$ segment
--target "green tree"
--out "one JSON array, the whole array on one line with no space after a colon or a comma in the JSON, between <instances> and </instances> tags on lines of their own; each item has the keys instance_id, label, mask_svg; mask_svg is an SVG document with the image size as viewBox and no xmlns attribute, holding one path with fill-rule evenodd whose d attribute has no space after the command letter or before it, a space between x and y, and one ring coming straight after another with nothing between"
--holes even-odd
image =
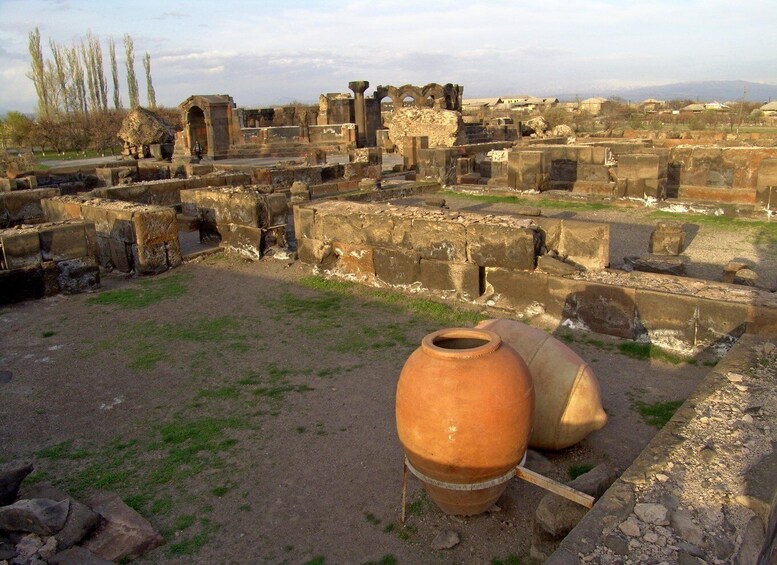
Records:
<instances>
[{"instance_id":1,"label":"green tree","mask_svg":"<svg viewBox=\"0 0 777 565\"><path fill-rule=\"evenodd\" d=\"M148 107L155 110L156 106L155 91L152 82L150 67L151 59L150 53L146 52L143 59L143 65L144 67L147 85L147 99Z\"/></svg>"},{"instance_id":2,"label":"green tree","mask_svg":"<svg viewBox=\"0 0 777 565\"><path fill-rule=\"evenodd\" d=\"M120 91L118 67L116 57L115 43L112 37L109 40L109 54L113 86L113 101L115 110L122 110L122 105Z\"/></svg>"}]
</instances>

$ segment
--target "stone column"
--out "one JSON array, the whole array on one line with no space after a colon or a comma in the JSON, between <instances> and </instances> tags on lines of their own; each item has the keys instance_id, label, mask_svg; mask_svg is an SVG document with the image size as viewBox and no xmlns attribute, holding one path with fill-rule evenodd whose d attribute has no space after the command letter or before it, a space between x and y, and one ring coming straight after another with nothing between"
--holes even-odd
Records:
<instances>
[{"instance_id":1,"label":"stone column","mask_svg":"<svg viewBox=\"0 0 777 565\"><path fill-rule=\"evenodd\" d=\"M355 94L354 108L355 118L357 129L357 147L362 147L366 146L366 129L367 125L366 114L366 106L364 96L364 92L369 86L369 81L351 81L348 86Z\"/></svg>"}]
</instances>

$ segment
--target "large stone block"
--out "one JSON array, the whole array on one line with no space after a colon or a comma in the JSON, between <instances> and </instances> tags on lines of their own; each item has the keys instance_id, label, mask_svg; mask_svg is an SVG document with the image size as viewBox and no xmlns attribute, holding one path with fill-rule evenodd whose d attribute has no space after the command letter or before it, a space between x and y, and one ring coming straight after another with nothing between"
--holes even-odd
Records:
<instances>
[{"instance_id":1,"label":"large stone block","mask_svg":"<svg viewBox=\"0 0 777 565\"><path fill-rule=\"evenodd\" d=\"M559 241L558 252L567 257L569 262L582 266L589 270L600 270L606 268L609 264L610 225L606 224L583 222L579 221L563 220Z\"/></svg>"},{"instance_id":2,"label":"large stone block","mask_svg":"<svg viewBox=\"0 0 777 565\"><path fill-rule=\"evenodd\" d=\"M548 300L548 275L539 272L515 271L498 268L485 268L486 284L493 288L498 305L508 307L520 312L528 310L545 311Z\"/></svg>"},{"instance_id":3,"label":"large stone block","mask_svg":"<svg viewBox=\"0 0 777 565\"><path fill-rule=\"evenodd\" d=\"M744 334L749 315L748 309L749 305L742 303L732 303L702 298L698 298L698 304L696 342L700 344L711 344L721 341L732 341Z\"/></svg>"},{"instance_id":4,"label":"large stone block","mask_svg":"<svg viewBox=\"0 0 777 565\"><path fill-rule=\"evenodd\" d=\"M38 230L34 228L24 228L20 229L8 229L0 230L0 250L2 253L2 261L5 269L20 269L28 267L33 267L41 263L41 254Z\"/></svg>"},{"instance_id":5,"label":"large stone block","mask_svg":"<svg viewBox=\"0 0 777 565\"><path fill-rule=\"evenodd\" d=\"M328 241L336 241L353 244L365 244L365 236L362 226L362 222L363 216L357 212L353 212L341 210L334 211L324 210L318 210L316 214L316 231L315 235L320 239Z\"/></svg>"},{"instance_id":6,"label":"large stone block","mask_svg":"<svg viewBox=\"0 0 777 565\"><path fill-rule=\"evenodd\" d=\"M508 154L508 185L512 188L519 190L541 190L547 180L543 163L543 153L540 151L510 151Z\"/></svg>"},{"instance_id":7,"label":"large stone block","mask_svg":"<svg viewBox=\"0 0 777 565\"><path fill-rule=\"evenodd\" d=\"M220 232L222 239L220 245L231 251L249 259L259 260L262 255L262 229L257 227L243 226L235 224L220 225Z\"/></svg>"},{"instance_id":8,"label":"large stone block","mask_svg":"<svg viewBox=\"0 0 777 565\"><path fill-rule=\"evenodd\" d=\"M621 154L618 158L617 174L619 178L624 178L632 180L665 178L667 174L666 167L660 168L665 164L665 160L658 155L646 154Z\"/></svg>"},{"instance_id":9,"label":"large stone block","mask_svg":"<svg viewBox=\"0 0 777 565\"><path fill-rule=\"evenodd\" d=\"M148 246L161 243L178 242L178 228L177 217L174 209L166 208L156 207L152 209L149 208L133 212L131 216L132 225L135 237L134 239L138 245Z\"/></svg>"},{"instance_id":10,"label":"large stone block","mask_svg":"<svg viewBox=\"0 0 777 565\"><path fill-rule=\"evenodd\" d=\"M508 269L533 270L536 265L536 258L541 241L540 232L530 228L511 228L506 226L476 223L468 226L466 230L466 239L468 260L475 263L481 267L500 267Z\"/></svg>"},{"instance_id":11,"label":"large stone block","mask_svg":"<svg viewBox=\"0 0 777 565\"><path fill-rule=\"evenodd\" d=\"M408 286L419 282L420 276L420 255L416 253L395 250L378 247L374 249L374 255L375 273L377 277L388 284L400 286Z\"/></svg>"},{"instance_id":12,"label":"large stone block","mask_svg":"<svg viewBox=\"0 0 777 565\"><path fill-rule=\"evenodd\" d=\"M43 199L41 202L42 210L47 221L51 222L55 222L82 218L81 205L82 207L82 199L77 197L56 197Z\"/></svg>"},{"instance_id":13,"label":"large stone block","mask_svg":"<svg viewBox=\"0 0 777 565\"><path fill-rule=\"evenodd\" d=\"M294 216L295 237L299 240L306 238L314 238L316 218L316 211L314 207L306 206L295 206L293 210Z\"/></svg>"},{"instance_id":14,"label":"large stone block","mask_svg":"<svg viewBox=\"0 0 777 565\"><path fill-rule=\"evenodd\" d=\"M95 290L100 287L100 279L99 270L96 260L92 257L86 257L84 258L69 259L56 262L56 281L58 290L66 294L73 294Z\"/></svg>"},{"instance_id":15,"label":"large stone block","mask_svg":"<svg viewBox=\"0 0 777 565\"><path fill-rule=\"evenodd\" d=\"M94 233L94 225L81 221L71 221L63 224L47 224L40 226L39 232L41 256L45 260L59 261L90 256L94 258L94 235L92 235L91 241L87 234L87 225L91 228L90 233Z\"/></svg>"},{"instance_id":16,"label":"large stone block","mask_svg":"<svg viewBox=\"0 0 777 565\"><path fill-rule=\"evenodd\" d=\"M609 168L601 165L595 165L582 163L578 163L577 170L577 181L593 182L606 183L610 181Z\"/></svg>"},{"instance_id":17,"label":"large stone block","mask_svg":"<svg viewBox=\"0 0 777 565\"><path fill-rule=\"evenodd\" d=\"M637 289L635 299L636 313L640 323L645 330L651 342L663 347L681 349L695 346L696 332L697 298L693 296L672 294L641 289Z\"/></svg>"},{"instance_id":18,"label":"large stone block","mask_svg":"<svg viewBox=\"0 0 777 565\"><path fill-rule=\"evenodd\" d=\"M561 317L580 324L595 332L631 339L638 337L640 330L636 316L635 289L618 287L596 283L569 280L551 277L548 286L555 307L563 300ZM551 306L550 302L547 309L551 314Z\"/></svg>"},{"instance_id":19,"label":"large stone block","mask_svg":"<svg viewBox=\"0 0 777 565\"><path fill-rule=\"evenodd\" d=\"M452 263L445 261L426 260L422 259L420 263L419 277L422 285L426 288L439 291L455 292L457 296L471 300L480 296L480 270L476 265L469 263Z\"/></svg>"},{"instance_id":20,"label":"large stone block","mask_svg":"<svg viewBox=\"0 0 777 565\"><path fill-rule=\"evenodd\" d=\"M50 198L59 195L59 190L55 188L41 188L40 189L9 191L11 192L0 192L0 229L26 223L39 223L45 219L42 207L41 201L46 198Z\"/></svg>"},{"instance_id":21,"label":"large stone block","mask_svg":"<svg viewBox=\"0 0 777 565\"><path fill-rule=\"evenodd\" d=\"M332 245L320 240L308 238L298 241L298 257L301 262L307 264L326 267L334 263L336 258L333 252Z\"/></svg>"},{"instance_id":22,"label":"large stone block","mask_svg":"<svg viewBox=\"0 0 777 565\"><path fill-rule=\"evenodd\" d=\"M777 158L766 158L761 160L757 170L756 188L760 189L767 187L777 187Z\"/></svg>"},{"instance_id":23,"label":"large stone block","mask_svg":"<svg viewBox=\"0 0 777 565\"><path fill-rule=\"evenodd\" d=\"M39 265L35 266L9 270L0 270L0 304L8 304L26 300L43 298L45 295L45 285L43 268Z\"/></svg>"},{"instance_id":24,"label":"large stone block","mask_svg":"<svg viewBox=\"0 0 777 565\"><path fill-rule=\"evenodd\" d=\"M676 222L658 222L655 229L651 234L649 242L649 252L653 254L661 254L677 256L684 250L684 227L682 223Z\"/></svg>"},{"instance_id":25,"label":"large stone block","mask_svg":"<svg viewBox=\"0 0 777 565\"><path fill-rule=\"evenodd\" d=\"M337 259L337 268L345 273L353 275L360 279L370 281L375 277L375 271L374 252L371 246L360 245L340 242L332 242L332 249Z\"/></svg>"},{"instance_id":26,"label":"large stone block","mask_svg":"<svg viewBox=\"0 0 777 565\"><path fill-rule=\"evenodd\" d=\"M462 224L451 221L413 219L409 235L409 242L412 249L424 259L432 259L453 262L465 262L467 259L466 254L467 242L466 227Z\"/></svg>"}]
</instances>

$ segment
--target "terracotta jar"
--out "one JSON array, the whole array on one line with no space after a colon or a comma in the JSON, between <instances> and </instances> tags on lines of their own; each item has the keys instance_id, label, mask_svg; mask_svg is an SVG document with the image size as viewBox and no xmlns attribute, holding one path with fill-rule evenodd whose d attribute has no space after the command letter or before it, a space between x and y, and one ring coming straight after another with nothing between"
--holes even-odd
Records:
<instances>
[{"instance_id":1,"label":"terracotta jar","mask_svg":"<svg viewBox=\"0 0 777 565\"><path fill-rule=\"evenodd\" d=\"M529 446L536 449L559 450L567 448L581 441L592 432L603 427L607 421L607 416L602 406L600 390L596 376L590 366L565 344L543 331L513 320L498 319L482 321L477 327L497 333L506 343L510 344L527 363L533 380L535 392L535 408L532 432L529 439Z\"/></svg>"},{"instance_id":2,"label":"terracotta jar","mask_svg":"<svg viewBox=\"0 0 777 565\"><path fill-rule=\"evenodd\" d=\"M525 453L533 417L534 391L528 368L512 347L504 343L495 332L477 329L453 328L440 330L426 336L404 364L397 386L396 407L397 432L411 470L422 482L431 499L446 513L464 515L478 514L490 508L504 491Z\"/></svg>"}]
</instances>

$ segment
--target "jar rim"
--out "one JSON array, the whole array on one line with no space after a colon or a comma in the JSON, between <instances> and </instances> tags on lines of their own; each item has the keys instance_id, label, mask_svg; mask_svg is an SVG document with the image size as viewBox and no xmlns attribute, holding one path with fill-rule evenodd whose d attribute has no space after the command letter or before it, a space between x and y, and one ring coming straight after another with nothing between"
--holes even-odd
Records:
<instances>
[{"instance_id":1,"label":"jar rim","mask_svg":"<svg viewBox=\"0 0 777 565\"><path fill-rule=\"evenodd\" d=\"M445 328L426 335L422 340L421 347L425 353L438 358L447 359L468 359L489 354L497 350L501 345L502 341L500 336L493 331L476 328ZM454 348L442 347L436 343L448 339L478 340L484 343L470 347Z\"/></svg>"}]
</instances>

